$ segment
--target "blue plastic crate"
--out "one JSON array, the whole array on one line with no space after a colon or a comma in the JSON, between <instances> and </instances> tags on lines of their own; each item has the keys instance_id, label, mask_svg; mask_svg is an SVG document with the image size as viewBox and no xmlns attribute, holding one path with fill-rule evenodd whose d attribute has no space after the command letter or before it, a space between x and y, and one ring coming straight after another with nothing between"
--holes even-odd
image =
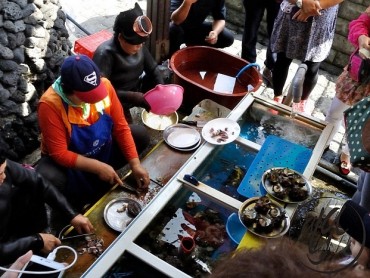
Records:
<instances>
[{"instance_id":1,"label":"blue plastic crate","mask_svg":"<svg viewBox=\"0 0 370 278\"><path fill-rule=\"evenodd\" d=\"M248 198L265 195L267 193L261 183L262 176L265 171L273 167L288 167L300 173L303 173L309 161L312 154L312 150L300 145L291 142L276 136L270 135L266 139L249 168L246 174L240 184L237 190L240 195Z\"/></svg>"}]
</instances>

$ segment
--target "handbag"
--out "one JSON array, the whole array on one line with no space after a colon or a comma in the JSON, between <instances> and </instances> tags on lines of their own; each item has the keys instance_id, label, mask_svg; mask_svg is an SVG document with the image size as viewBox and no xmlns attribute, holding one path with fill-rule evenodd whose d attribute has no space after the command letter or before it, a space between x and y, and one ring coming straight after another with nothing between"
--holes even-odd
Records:
<instances>
[{"instance_id":1,"label":"handbag","mask_svg":"<svg viewBox=\"0 0 370 278\"><path fill-rule=\"evenodd\" d=\"M353 52L350 57L348 68L349 74L352 79L357 82L362 83L369 83L370 81L370 59L366 58L367 59L363 59L359 54L359 49L355 49L357 50Z\"/></svg>"},{"instance_id":2,"label":"handbag","mask_svg":"<svg viewBox=\"0 0 370 278\"><path fill-rule=\"evenodd\" d=\"M366 97L351 107L344 111L345 129L350 156L350 161L353 166L361 169L367 172L370 172L370 97Z\"/></svg>"}]
</instances>

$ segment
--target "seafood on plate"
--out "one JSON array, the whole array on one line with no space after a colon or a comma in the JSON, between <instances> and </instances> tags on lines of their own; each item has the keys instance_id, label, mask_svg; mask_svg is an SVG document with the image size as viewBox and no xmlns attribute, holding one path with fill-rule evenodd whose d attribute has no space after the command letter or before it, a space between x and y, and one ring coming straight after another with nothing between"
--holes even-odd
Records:
<instances>
[{"instance_id":1,"label":"seafood on plate","mask_svg":"<svg viewBox=\"0 0 370 278\"><path fill-rule=\"evenodd\" d=\"M242 205L239 211L239 217L243 224L251 231L258 234L279 234L284 227L284 223L287 218L285 210L279 207L276 203L271 201L267 196L262 196L249 199Z\"/></svg>"},{"instance_id":2,"label":"seafood on plate","mask_svg":"<svg viewBox=\"0 0 370 278\"><path fill-rule=\"evenodd\" d=\"M300 174L292 169L286 168L280 167L282 168L272 168L265 172L262 179L263 186L264 186L268 193L279 199L284 201L299 202L304 200L308 198L310 191L310 186L306 179Z\"/></svg>"},{"instance_id":3,"label":"seafood on plate","mask_svg":"<svg viewBox=\"0 0 370 278\"><path fill-rule=\"evenodd\" d=\"M130 217L134 218L140 213L142 209L139 203L135 202L131 202L133 201L129 202L128 201L127 208L127 213Z\"/></svg>"}]
</instances>

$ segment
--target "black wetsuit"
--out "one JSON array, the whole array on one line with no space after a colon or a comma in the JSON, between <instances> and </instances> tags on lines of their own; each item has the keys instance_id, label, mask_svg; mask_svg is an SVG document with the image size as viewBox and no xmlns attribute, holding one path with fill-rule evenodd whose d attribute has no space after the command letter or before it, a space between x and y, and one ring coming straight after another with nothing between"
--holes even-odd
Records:
<instances>
[{"instance_id":1,"label":"black wetsuit","mask_svg":"<svg viewBox=\"0 0 370 278\"><path fill-rule=\"evenodd\" d=\"M159 84L164 84L163 78L154 59L145 45L135 54L131 55L127 54L123 51L115 38L111 38L110 40L106 41L99 46L94 53L93 60L98 66L103 76L109 79L116 91L121 103L125 109L136 106L143 107L142 98L137 96L137 92L145 92ZM141 78L144 72L146 77Z\"/></svg>"}]
</instances>

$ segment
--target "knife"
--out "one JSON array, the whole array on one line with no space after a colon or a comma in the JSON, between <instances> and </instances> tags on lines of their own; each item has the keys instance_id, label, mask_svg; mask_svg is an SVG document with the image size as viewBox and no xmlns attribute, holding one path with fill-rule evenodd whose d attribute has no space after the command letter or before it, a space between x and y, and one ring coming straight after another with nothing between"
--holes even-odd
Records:
<instances>
[{"instance_id":1,"label":"knife","mask_svg":"<svg viewBox=\"0 0 370 278\"><path fill-rule=\"evenodd\" d=\"M60 240L65 240L77 238L82 237L93 235L95 235L95 233L88 233L84 234L81 234L73 236L63 237L60 238Z\"/></svg>"},{"instance_id":2,"label":"knife","mask_svg":"<svg viewBox=\"0 0 370 278\"><path fill-rule=\"evenodd\" d=\"M133 193L139 194L137 193L139 193L138 189L134 187L127 184L128 183L123 182L122 186L120 183L119 185L125 189Z\"/></svg>"},{"instance_id":3,"label":"knife","mask_svg":"<svg viewBox=\"0 0 370 278\"><path fill-rule=\"evenodd\" d=\"M204 121L197 121L183 120L179 120L178 123L185 124L198 127L204 127L204 125L208 122Z\"/></svg>"}]
</instances>

